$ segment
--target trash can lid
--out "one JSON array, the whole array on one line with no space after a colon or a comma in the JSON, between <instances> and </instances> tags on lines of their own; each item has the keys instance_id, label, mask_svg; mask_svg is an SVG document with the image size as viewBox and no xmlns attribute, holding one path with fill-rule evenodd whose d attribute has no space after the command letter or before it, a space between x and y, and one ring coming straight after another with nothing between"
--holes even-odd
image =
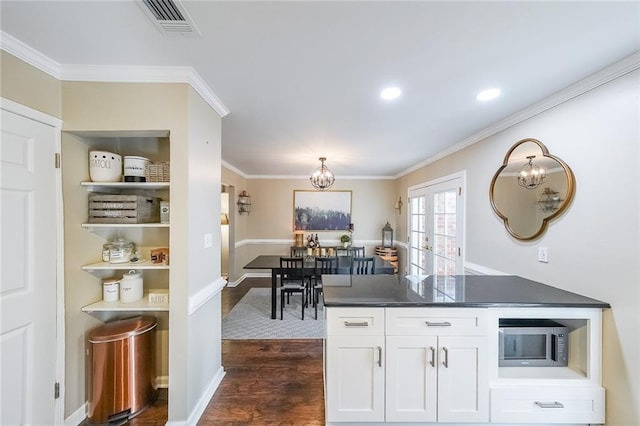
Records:
<instances>
[{"instance_id":1,"label":"trash can lid","mask_svg":"<svg viewBox=\"0 0 640 426\"><path fill-rule=\"evenodd\" d=\"M151 316L138 316L117 320L107 323L91 331L88 337L88 341L92 343L115 341L116 340L121 340L144 333L156 327L157 323L156 319Z\"/></svg>"}]
</instances>

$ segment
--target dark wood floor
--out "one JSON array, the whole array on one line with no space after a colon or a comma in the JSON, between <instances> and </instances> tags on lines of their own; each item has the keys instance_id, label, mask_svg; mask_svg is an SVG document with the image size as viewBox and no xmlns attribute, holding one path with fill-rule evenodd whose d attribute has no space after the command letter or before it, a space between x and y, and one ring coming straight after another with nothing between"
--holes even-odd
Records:
<instances>
[{"instance_id":1,"label":"dark wood floor","mask_svg":"<svg viewBox=\"0 0 640 426\"><path fill-rule=\"evenodd\" d=\"M222 340L222 361L226 374L197 425L319 425L324 424L324 405L322 359L322 340L318 339L290 340ZM224 288L222 295L222 313L223 319L236 303L253 287L270 287L270 278L249 278L236 288ZM167 422L167 403L166 394L161 394L161 398L151 407L129 422L131 426L161 426Z\"/></svg>"}]
</instances>

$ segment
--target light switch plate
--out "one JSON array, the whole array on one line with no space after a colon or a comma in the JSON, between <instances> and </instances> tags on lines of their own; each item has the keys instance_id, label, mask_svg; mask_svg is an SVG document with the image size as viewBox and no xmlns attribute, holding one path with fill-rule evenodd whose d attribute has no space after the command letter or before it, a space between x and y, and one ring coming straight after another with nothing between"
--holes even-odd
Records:
<instances>
[{"instance_id":1,"label":"light switch plate","mask_svg":"<svg viewBox=\"0 0 640 426\"><path fill-rule=\"evenodd\" d=\"M209 248L213 246L213 236L211 233L207 233L205 234L204 235L204 248Z\"/></svg>"},{"instance_id":2,"label":"light switch plate","mask_svg":"<svg viewBox=\"0 0 640 426\"><path fill-rule=\"evenodd\" d=\"M547 263L549 262L548 257L548 251L547 247L539 247L538 250L538 261L540 262Z\"/></svg>"}]
</instances>

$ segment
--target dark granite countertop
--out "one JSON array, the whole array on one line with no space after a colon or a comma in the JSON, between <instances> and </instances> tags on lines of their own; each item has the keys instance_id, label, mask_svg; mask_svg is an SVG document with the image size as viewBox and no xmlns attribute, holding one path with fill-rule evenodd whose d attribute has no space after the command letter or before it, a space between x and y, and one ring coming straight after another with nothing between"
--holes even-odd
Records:
<instances>
[{"instance_id":1,"label":"dark granite countertop","mask_svg":"<svg viewBox=\"0 0 640 426\"><path fill-rule=\"evenodd\" d=\"M562 307L611 308L608 303L563 290L517 276L465 275L453 276L428 276L421 280L414 277L402 277L395 275L322 275L324 303L327 307L503 307Z\"/></svg>"}]
</instances>

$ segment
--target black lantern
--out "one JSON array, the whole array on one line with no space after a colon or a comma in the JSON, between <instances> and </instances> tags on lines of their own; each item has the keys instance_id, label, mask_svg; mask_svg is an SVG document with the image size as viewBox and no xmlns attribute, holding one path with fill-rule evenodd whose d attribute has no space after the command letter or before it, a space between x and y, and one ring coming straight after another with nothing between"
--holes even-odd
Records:
<instances>
[{"instance_id":1,"label":"black lantern","mask_svg":"<svg viewBox=\"0 0 640 426\"><path fill-rule=\"evenodd\" d=\"M393 230L388 222L387 222L385 226L383 227L382 232L382 246L385 247L393 247Z\"/></svg>"}]
</instances>

